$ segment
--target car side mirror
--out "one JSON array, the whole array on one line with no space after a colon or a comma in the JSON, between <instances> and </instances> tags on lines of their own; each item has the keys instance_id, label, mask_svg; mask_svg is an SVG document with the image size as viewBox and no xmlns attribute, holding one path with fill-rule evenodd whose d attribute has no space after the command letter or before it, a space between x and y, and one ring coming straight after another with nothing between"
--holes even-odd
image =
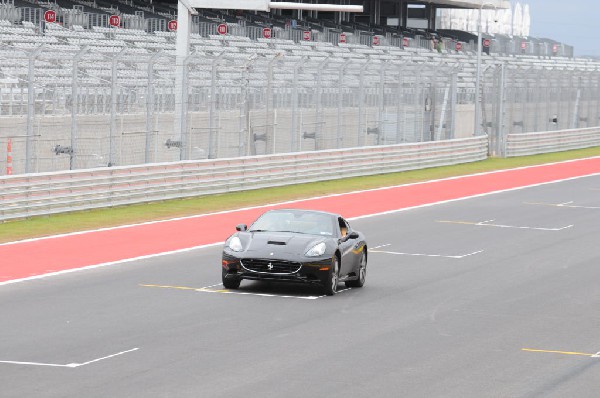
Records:
<instances>
[{"instance_id":1,"label":"car side mirror","mask_svg":"<svg viewBox=\"0 0 600 398\"><path fill-rule=\"evenodd\" d=\"M246 231L247 229L247 225L245 224L239 224L236 226L236 230L239 231Z\"/></svg>"},{"instance_id":2,"label":"car side mirror","mask_svg":"<svg viewBox=\"0 0 600 398\"><path fill-rule=\"evenodd\" d=\"M348 239L355 239L359 238L359 234L358 233L353 231L354 232L352 232L348 235Z\"/></svg>"}]
</instances>

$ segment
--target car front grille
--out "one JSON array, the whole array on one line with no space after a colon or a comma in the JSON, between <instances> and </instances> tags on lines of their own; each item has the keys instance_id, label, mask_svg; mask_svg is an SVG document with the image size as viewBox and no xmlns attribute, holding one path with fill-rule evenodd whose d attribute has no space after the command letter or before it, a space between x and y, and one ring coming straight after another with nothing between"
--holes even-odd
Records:
<instances>
[{"instance_id":1,"label":"car front grille","mask_svg":"<svg viewBox=\"0 0 600 398\"><path fill-rule=\"evenodd\" d=\"M241 262L242 267L249 271L254 272L260 273L275 274L291 274L296 272L302 267L301 263L277 260L255 259L242 259Z\"/></svg>"}]
</instances>

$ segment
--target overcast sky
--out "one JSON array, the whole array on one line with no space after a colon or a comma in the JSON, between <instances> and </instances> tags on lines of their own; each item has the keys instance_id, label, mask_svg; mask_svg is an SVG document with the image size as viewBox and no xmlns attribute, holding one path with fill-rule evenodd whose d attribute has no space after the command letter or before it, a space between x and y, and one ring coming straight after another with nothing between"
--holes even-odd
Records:
<instances>
[{"instance_id":1,"label":"overcast sky","mask_svg":"<svg viewBox=\"0 0 600 398\"><path fill-rule=\"evenodd\" d=\"M600 56L600 0L521 0L521 4L529 4L531 12L531 37L544 37L556 40L574 46L576 56L590 55L595 56Z\"/></svg>"}]
</instances>

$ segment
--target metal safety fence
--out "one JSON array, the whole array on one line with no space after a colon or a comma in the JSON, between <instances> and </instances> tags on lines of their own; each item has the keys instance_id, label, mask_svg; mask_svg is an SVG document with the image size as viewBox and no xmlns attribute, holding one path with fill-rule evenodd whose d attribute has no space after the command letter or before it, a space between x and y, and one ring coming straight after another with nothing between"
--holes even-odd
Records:
<instances>
[{"instance_id":1,"label":"metal safety fence","mask_svg":"<svg viewBox=\"0 0 600 398\"><path fill-rule=\"evenodd\" d=\"M558 65L550 68L546 65L533 63L527 66L519 66L504 63L496 65L491 65L485 70L481 94L482 102L482 116L483 128L490 138L490 153L494 156L514 156L507 153L507 136L512 136L516 140L518 135L526 133L541 132L538 136L548 135L548 142L552 142L557 136L554 132L596 127L600 125L600 73L598 69L576 69L570 66ZM547 147L547 152L558 150L562 147L556 140L556 148ZM596 134L598 130L582 130ZM564 134L570 135L572 131Z\"/></svg>"},{"instance_id":2,"label":"metal safety fence","mask_svg":"<svg viewBox=\"0 0 600 398\"><path fill-rule=\"evenodd\" d=\"M471 162L484 159L487 155L487 139L483 137L434 142L365 147L359 148L302 152L290 154L253 156L238 158L178 162L157 164L9 176L0 177L0 221L34 216L179 198L287 185L385 173Z\"/></svg>"},{"instance_id":3,"label":"metal safety fence","mask_svg":"<svg viewBox=\"0 0 600 398\"><path fill-rule=\"evenodd\" d=\"M600 146L600 128L594 128L574 129L558 131L517 134L508 134L506 138L506 151L505 156L510 157L530 155L576 149L591 147Z\"/></svg>"}]
</instances>

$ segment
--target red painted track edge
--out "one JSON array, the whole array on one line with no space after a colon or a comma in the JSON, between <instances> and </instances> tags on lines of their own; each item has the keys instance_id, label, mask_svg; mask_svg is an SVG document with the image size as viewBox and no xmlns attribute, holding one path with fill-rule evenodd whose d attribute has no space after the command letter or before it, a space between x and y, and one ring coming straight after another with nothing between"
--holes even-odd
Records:
<instances>
[{"instance_id":1,"label":"red painted track edge","mask_svg":"<svg viewBox=\"0 0 600 398\"><path fill-rule=\"evenodd\" d=\"M462 176L445 179L320 197L195 216L105 229L16 242L0 245L0 285L22 280L34 279L79 269L85 269L168 253L217 244L224 241L232 232L235 225L241 223L250 223L266 209L292 207L337 212L348 218L357 218L403 210L532 186L600 174L600 157L584 159Z\"/></svg>"}]
</instances>

